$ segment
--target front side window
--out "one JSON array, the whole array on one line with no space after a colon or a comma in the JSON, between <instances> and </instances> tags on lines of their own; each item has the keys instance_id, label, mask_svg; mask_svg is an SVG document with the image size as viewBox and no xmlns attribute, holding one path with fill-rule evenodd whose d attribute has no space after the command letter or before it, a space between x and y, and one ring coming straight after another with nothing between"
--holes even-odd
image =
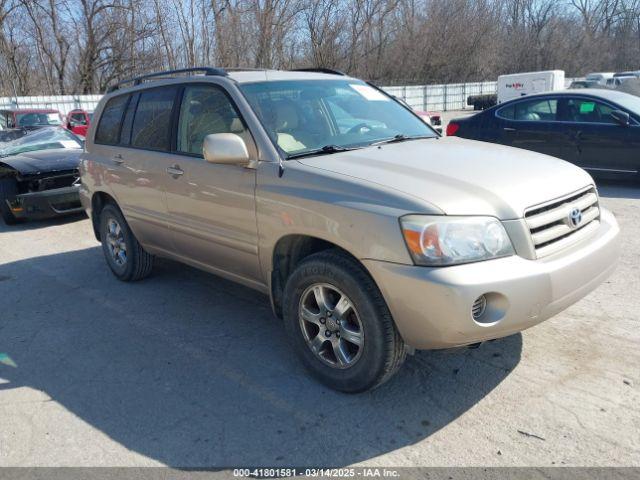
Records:
<instances>
[{"instance_id":1,"label":"front side window","mask_svg":"<svg viewBox=\"0 0 640 480\"><path fill-rule=\"evenodd\" d=\"M260 82L241 85L241 89L267 131L274 144L289 157L302 155L324 149L362 148L377 142L399 138L432 138L438 135L422 121L390 97L361 81L351 79L347 80L303 80Z\"/></svg>"},{"instance_id":2,"label":"front side window","mask_svg":"<svg viewBox=\"0 0 640 480\"><path fill-rule=\"evenodd\" d=\"M131 145L135 147L161 151L168 151L170 148L171 130L171 117L173 105L177 91L177 87L161 87L141 92L132 126L131 137Z\"/></svg>"},{"instance_id":3,"label":"front side window","mask_svg":"<svg viewBox=\"0 0 640 480\"><path fill-rule=\"evenodd\" d=\"M186 86L181 104L176 149L180 152L201 156L203 152L203 142L205 137L210 134L225 133L233 133L239 135L247 142L249 134L239 114L225 93L219 88L208 85Z\"/></svg>"},{"instance_id":4,"label":"front side window","mask_svg":"<svg viewBox=\"0 0 640 480\"><path fill-rule=\"evenodd\" d=\"M522 121L557 121L557 99L545 99L541 100L537 99L535 100L523 101L515 102L502 108L497 111L497 116L504 119Z\"/></svg>"},{"instance_id":5,"label":"front side window","mask_svg":"<svg viewBox=\"0 0 640 480\"><path fill-rule=\"evenodd\" d=\"M566 120L568 121L584 123L603 123L616 124L615 120L611 117L611 113L615 109L600 102L590 99L569 98L567 101L566 112Z\"/></svg>"},{"instance_id":6,"label":"front side window","mask_svg":"<svg viewBox=\"0 0 640 480\"><path fill-rule=\"evenodd\" d=\"M110 145L115 145L119 143L120 127L123 116L129 97L128 95L122 95L110 99L104 107L95 136L95 143Z\"/></svg>"}]
</instances>

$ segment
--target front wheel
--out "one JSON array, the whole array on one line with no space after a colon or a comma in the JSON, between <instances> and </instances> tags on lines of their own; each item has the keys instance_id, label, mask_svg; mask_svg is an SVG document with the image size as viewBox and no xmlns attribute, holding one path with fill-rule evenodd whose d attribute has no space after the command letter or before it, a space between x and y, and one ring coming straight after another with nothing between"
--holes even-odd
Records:
<instances>
[{"instance_id":1,"label":"front wheel","mask_svg":"<svg viewBox=\"0 0 640 480\"><path fill-rule=\"evenodd\" d=\"M143 249L133 234L119 209L114 204L107 204L100 213L100 236L103 252L108 265L116 277L123 281L134 281L143 279L151 273L154 257Z\"/></svg>"},{"instance_id":2,"label":"front wheel","mask_svg":"<svg viewBox=\"0 0 640 480\"><path fill-rule=\"evenodd\" d=\"M393 376L405 359L406 353L405 345L396 328L385 301L374 282L360 264L340 252L328 251L315 254L302 261L287 281L283 300L285 327L291 342L304 364L316 378L333 389L353 393L373 389Z\"/></svg>"}]
</instances>

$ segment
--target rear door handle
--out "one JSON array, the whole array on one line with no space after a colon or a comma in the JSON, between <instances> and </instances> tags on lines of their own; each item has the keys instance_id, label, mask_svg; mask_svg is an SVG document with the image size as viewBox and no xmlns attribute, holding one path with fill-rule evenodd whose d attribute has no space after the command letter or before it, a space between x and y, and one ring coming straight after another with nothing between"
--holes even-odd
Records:
<instances>
[{"instance_id":1,"label":"rear door handle","mask_svg":"<svg viewBox=\"0 0 640 480\"><path fill-rule=\"evenodd\" d=\"M123 159L121 154L116 154L112 157L112 161L115 163L120 165L120 164L124 163L124 159Z\"/></svg>"},{"instance_id":2,"label":"rear door handle","mask_svg":"<svg viewBox=\"0 0 640 480\"><path fill-rule=\"evenodd\" d=\"M516 130L515 128L509 127L504 127L503 130L507 132L515 132Z\"/></svg>"},{"instance_id":3,"label":"rear door handle","mask_svg":"<svg viewBox=\"0 0 640 480\"><path fill-rule=\"evenodd\" d=\"M165 168L167 173L175 178L183 175L184 171L178 166L180 165L174 165L170 167Z\"/></svg>"}]
</instances>

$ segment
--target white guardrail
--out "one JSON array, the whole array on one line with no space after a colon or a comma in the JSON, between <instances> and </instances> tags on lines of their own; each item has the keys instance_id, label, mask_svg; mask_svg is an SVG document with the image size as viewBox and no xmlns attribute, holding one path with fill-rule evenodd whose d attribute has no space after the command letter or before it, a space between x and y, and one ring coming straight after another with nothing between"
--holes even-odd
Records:
<instances>
[{"instance_id":1,"label":"white guardrail","mask_svg":"<svg viewBox=\"0 0 640 480\"><path fill-rule=\"evenodd\" d=\"M497 81L484 82L432 85L394 86L381 87L388 93L402 99L416 110L431 111L442 111L472 109L466 102L469 95L492 94L497 93ZM0 109L13 108L47 108L56 109L65 114L74 109L94 110L102 95L92 95L37 96L7 97L0 97ZM567 78L565 82L568 86L573 79Z\"/></svg>"},{"instance_id":2,"label":"white guardrail","mask_svg":"<svg viewBox=\"0 0 640 480\"><path fill-rule=\"evenodd\" d=\"M468 96L472 95L489 94L495 94L497 91L497 82L484 82L436 85L402 86L381 87L388 93L402 99L416 110L429 111L437 111L460 110L472 108L466 104Z\"/></svg>"},{"instance_id":3,"label":"white guardrail","mask_svg":"<svg viewBox=\"0 0 640 480\"><path fill-rule=\"evenodd\" d=\"M30 109L34 108L53 109L59 110L61 113L66 114L70 111L76 109L83 109L89 111L94 110L103 95L60 95L58 96L33 96L11 97L0 97L0 109Z\"/></svg>"}]
</instances>

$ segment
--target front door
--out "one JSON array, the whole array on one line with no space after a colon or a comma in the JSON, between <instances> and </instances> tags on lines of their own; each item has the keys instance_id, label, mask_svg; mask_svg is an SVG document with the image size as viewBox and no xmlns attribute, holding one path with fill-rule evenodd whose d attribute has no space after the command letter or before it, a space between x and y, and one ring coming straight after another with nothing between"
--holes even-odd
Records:
<instances>
[{"instance_id":1,"label":"front door","mask_svg":"<svg viewBox=\"0 0 640 480\"><path fill-rule=\"evenodd\" d=\"M234 165L210 164L203 159L202 145L206 135L216 133L236 133L244 139L253 158L257 156L255 145L247 128L231 99L222 87L209 83L187 85L183 91L179 114L172 165L174 174L173 179L167 183L166 195L169 225L175 247L175 253L191 263L253 281L260 279L255 201L256 170Z\"/></svg>"},{"instance_id":2,"label":"front door","mask_svg":"<svg viewBox=\"0 0 640 480\"><path fill-rule=\"evenodd\" d=\"M640 171L640 126L633 120L631 126L623 126L617 123L611 116L614 107L594 99L577 97L573 97L565 100L566 119L572 129L578 155L577 165L593 173L602 175L611 174L631 175Z\"/></svg>"}]
</instances>

